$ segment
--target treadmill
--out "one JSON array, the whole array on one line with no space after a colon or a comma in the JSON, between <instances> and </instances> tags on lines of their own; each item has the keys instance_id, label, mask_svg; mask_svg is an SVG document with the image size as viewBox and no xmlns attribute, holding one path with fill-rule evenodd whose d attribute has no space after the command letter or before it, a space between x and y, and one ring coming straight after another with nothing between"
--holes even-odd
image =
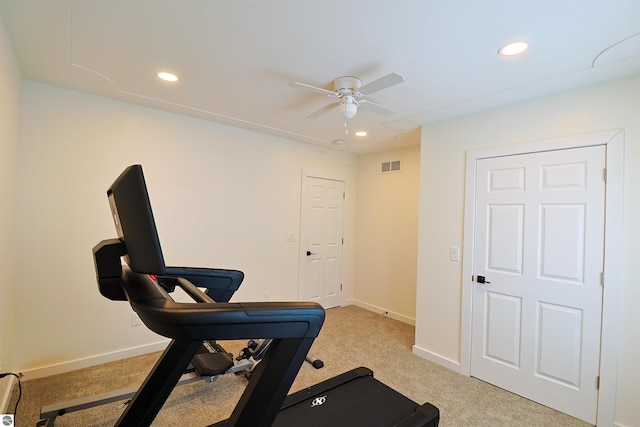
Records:
<instances>
[{"instance_id":1,"label":"treadmill","mask_svg":"<svg viewBox=\"0 0 640 427\"><path fill-rule=\"evenodd\" d=\"M372 371L363 366L287 396L293 382L323 324L325 313L320 304L309 302L228 302L239 284L231 278L225 281L225 272L233 276L236 272L230 270L178 267L167 267L164 261L141 165L133 165L126 168L106 192L119 238L103 240L93 248L94 260L99 291L106 298L116 301L127 301L149 329L172 340L118 420L116 426L149 426L205 340L233 340L260 337L273 340L260 363L256 366L246 388L229 418L213 425L254 427L265 426L410 426L437 427L439 420L439 409L428 403L419 405L375 379ZM176 302L170 296L177 286L192 298L194 302Z\"/></svg>"}]
</instances>

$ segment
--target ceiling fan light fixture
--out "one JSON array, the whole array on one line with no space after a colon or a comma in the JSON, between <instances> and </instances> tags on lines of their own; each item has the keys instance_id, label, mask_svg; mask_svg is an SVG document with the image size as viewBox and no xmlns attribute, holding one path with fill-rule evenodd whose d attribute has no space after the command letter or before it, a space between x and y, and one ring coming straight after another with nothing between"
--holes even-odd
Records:
<instances>
[{"instance_id":1,"label":"ceiling fan light fixture","mask_svg":"<svg viewBox=\"0 0 640 427\"><path fill-rule=\"evenodd\" d=\"M516 42L511 42L504 45L499 49L498 53L502 56L508 56L506 57L518 55L522 53L527 50L529 46L527 42L523 41L514 41Z\"/></svg>"},{"instance_id":2,"label":"ceiling fan light fixture","mask_svg":"<svg viewBox=\"0 0 640 427\"><path fill-rule=\"evenodd\" d=\"M353 99L354 98L349 96L344 99L344 101L339 104L339 111L348 119L352 118L356 115L358 106Z\"/></svg>"}]
</instances>

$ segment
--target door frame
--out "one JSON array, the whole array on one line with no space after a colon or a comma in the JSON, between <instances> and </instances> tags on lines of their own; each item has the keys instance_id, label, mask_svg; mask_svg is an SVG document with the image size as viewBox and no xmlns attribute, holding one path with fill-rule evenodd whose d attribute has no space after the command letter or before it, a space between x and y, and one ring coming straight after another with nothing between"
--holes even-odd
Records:
<instances>
[{"instance_id":1,"label":"door frame","mask_svg":"<svg viewBox=\"0 0 640 427\"><path fill-rule=\"evenodd\" d=\"M621 255L623 251L624 181L624 129L612 130L508 145L466 150L466 161L462 287L460 362L460 373L470 377L471 359L471 338L473 299L473 276L475 220L476 166L478 160L486 158L601 145L606 145L606 158L607 180L605 200L605 220L604 261L605 281L603 291L601 344L600 359L600 382L597 409L597 425L614 425L615 419L618 361L621 320L619 309L622 302L622 280L623 264Z\"/></svg>"},{"instance_id":2,"label":"door frame","mask_svg":"<svg viewBox=\"0 0 640 427\"><path fill-rule=\"evenodd\" d=\"M304 293L304 264L306 261L306 254L303 252L306 251L302 244L306 239L306 233L308 231L303 229L303 218L305 205L304 204L307 199L307 178L316 178L342 182L344 186L345 196L343 200L343 237L344 235L346 213L346 202L347 180L342 176L332 173L319 171L307 170L303 169L301 175L300 213L299 224L300 229L298 234L299 238L298 291L298 300L302 302ZM345 258L344 243L342 246L342 259L340 275L342 283L344 287ZM344 289L341 289L340 296L340 306L344 306Z\"/></svg>"}]
</instances>

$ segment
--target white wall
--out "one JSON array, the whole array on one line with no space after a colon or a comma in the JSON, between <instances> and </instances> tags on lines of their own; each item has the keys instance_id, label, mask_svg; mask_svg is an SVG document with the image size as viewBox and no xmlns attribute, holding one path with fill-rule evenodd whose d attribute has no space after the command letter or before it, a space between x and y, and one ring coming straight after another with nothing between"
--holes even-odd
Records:
<instances>
[{"instance_id":1,"label":"white wall","mask_svg":"<svg viewBox=\"0 0 640 427\"><path fill-rule=\"evenodd\" d=\"M16 59L4 27L4 24L0 16L0 372L14 371L14 362L11 356L13 347L13 328L11 327L14 310L13 298L16 275L14 246L16 195L17 162L19 137L18 130L21 89L21 80ZM11 377L5 377L0 383L0 413L4 413L4 406L6 399L6 391Z\"/></svg>"},{"instance_id":2,"label":"white wall","mask_svg":"<svg viewBox=\"0 0 640 427\"><path fill-rule=\"evenodd\" d=\"M75 367L146 351L162 339L142 327L131 327L131 311L127 303L110 302L98 294L90 249L102 239L116 237L104 191L128 164L141 163L144 170L167 265L235 268L245 271L245 281L233 300L262 300L264 292L269 290L272 300L297 300L298 283L298 242L286 242L287 231L298 236L302 169L332 172L347 178L347 194L345 230L345 288L352 293L353 279L356 158L352 155L98 97L25 80L24 85L19 160L17 240L15 245L18 280L15 292L15 365L35 377L66 369L56 365L76 360Z\"/></svg>"},{"instance_id":3,"label":"white wall","mask_svg":"<svg viewBox=\"0 0 640 427\"><path fill-rule=\"evenodd\" d=\"M619 255L623 258L624 302L621 308L622 316L620 357L616 417L616 424L620 426L640 426L640 407L637 400L640 395L640 320L640 289L637 285L640 269L638 255L640 251L640 193L636 184L640 181L640 76L563 93L495 110L423 126L422 130L419 255L418 262L416 349L447 366L454 368L460 363L461 263L449 261L449 246L462 246L465 161L465 149L484 147L620 128L625 129L625 162L624 253Z\"/></svg>"},{"instance_id":4,"label":"white wall","mask_svg":"<svg viewBox=\"0 0 640 427\"><path fill-rule=\"evenodd\" d=\"M356 227L357 233L355 276L356 280L354 304L378 312L388 312L390 316L411 324L415 324L415 309L417 254L419 178L420 162L420 146L380 152L358 157L358 211ZM398 172L381 174L381 162L402 160L402 171ZM421 134L414 131L416 139Z\"/></svg>"}]
</instances>

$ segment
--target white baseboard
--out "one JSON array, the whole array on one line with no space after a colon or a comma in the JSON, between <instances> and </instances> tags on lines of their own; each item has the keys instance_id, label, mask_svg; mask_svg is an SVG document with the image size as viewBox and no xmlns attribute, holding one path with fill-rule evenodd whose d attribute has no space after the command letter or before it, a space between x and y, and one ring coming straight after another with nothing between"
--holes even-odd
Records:
<instances>
[{"instance_id":1,"label":"white baseboard","mask_svg":"<svg viewBox=\"0 0 640 427\"><path fill-rule=\"evenodd\" d=\"M370 304L354 299L350 299L346 301L345 300L344 305L354 305L367 310L377 313L389 316L389 317L402 322L410 325L415 326L415 319L399 313L394 312L388 309Z\"/></svg>"},{"instance_id":2,"label":"white baseboard","mask_svg":"<svg viewBox=\"0 0 640 427\"><path fill-rule=\"evenodd\" d=\"M412 352L416 355L430 361L447 368L458 373L460 372L460 363L444 357L435 353L429 351L418 346L414 345Z\"/></svg>"},{"instance_id":3,"label":"white baseboard","mask_svg":"<svg viewBox=\"0 0 640 427\"><path fill-rule=\"evenodd\" d=\"M11 396L12 389L16 378L12 375L7 376L7 377L0 379L0 414L6 414L13 413L9 410L8 406Z\"/></svg>"},{"instance_id":4,"label":"white baseboard","mask_svg":"<svg viewBox=\"0 0 640 427\"><path fill-rule=\"evenodd\" d=\"M163 340L158 342L111 352L74 360L32 369L25 370L22 372L24 376L24 380L30 380L68 372L105 363L111 362L127 358L141 355L153 352L164 350L168 344L170 340Z\"/></svg>"}]
</instances>

